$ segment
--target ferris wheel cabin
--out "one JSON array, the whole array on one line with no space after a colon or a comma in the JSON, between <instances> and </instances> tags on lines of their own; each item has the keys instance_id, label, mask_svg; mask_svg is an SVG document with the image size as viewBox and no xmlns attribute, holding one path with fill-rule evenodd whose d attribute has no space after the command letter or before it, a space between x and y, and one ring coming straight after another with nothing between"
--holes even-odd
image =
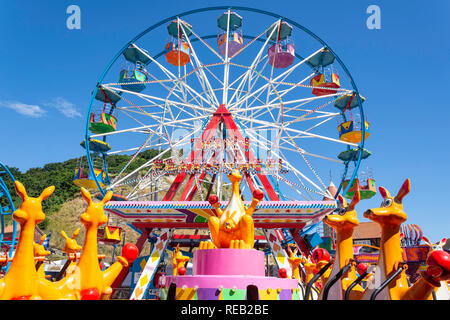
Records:
<instances>
[{"instance_id":1,"label":"ferris wheel cabin","mask_svg":"<svg viewBox=\"0 0 450 320\"><path fill-rule=\"evenodd\" d=\"M139 92L143 91L146 87L145 83L148 79L144 71L138 67L131 70L122 69L119 76L119 82L123 89L135 92Z\"/></svg>"},{"instance_id":2,"label":"ferris wheel cabin","mask_svg":"<svg viewBox=\"0 0 450 320\"><path fill-rule=\"evenodd\" d=\"M318 52L311 57L306 63L311 67L315 69L319 68L320 67L326 67L334 63L335 59L335 56L331 53L329 49L324 48Z\"/></svg>"},{"instance_id":3,"label":"ferris wheel cabin","mask_svg":"<svg viewBox=\"0 0 450 320\"><path fill-rule=\"evenodd\" d=\"M121 94L117 92L100 86L97 91L95 99L104 103L102 107L94 107L90 114L89 121L89 130L94 133L99 134L105 133L112 132L116 130L117 122L117 118L113 115L115 108L116 103L121 100Z\"/></svg>"},{"instance_id":4,"label":"ferris wheel cabin","mask_svg":"<svg viewBox=\"0 0 450 320\"><path fill-rule=\"evenodd\" d=\"M90 121L89 130L94 133L100 134L105 133L112 132L116 130L117 122L117 118L111 114L104 111L99 114L95 114L93 111L90 115Z\"/></svg>"},{"instance_id":5,"label":"ferris wheel cabin","mask_svg":"<svg viewBox=\"0 0 450 320\"><path fill-rule=\"evenodd\" d=\"M96 177L101 187L104 188L106 183L106 173L102 170L94 168L94 173L90 170L85 170L81 167L75 168L75 173L73 179L73 183L79 187L83 187L87 189L98 189L95 181Z\"/></svg>"},{"instance_id":6,"label":"ferris wheel cabin","mask_svg":"<svg viewBox=\"0 0 450 320\"><path fill-rule=\"evenodd\" d=\"M320 68L324 70L318 74L311 79L310 84L313 88L311 93L316 96L320 96L333 94L337 92L336 90L328 89L326 88L332 88L336 89L340 88L340 82L339 77L337 73L332 66L327 67Z\"/></svg>"},{"instance_id":7,"label":"ferris wheel cabin","mask_svg":"<svg viewBox=\"0 0 450 320\"><path fill-rule=\"evenodd\" d=\"M241 29L242 25L242 17L234 12L226 12L217 19L217 24L219 28L218 36L217 37L217 41L219 52L222 56L226 56L227 44L228 43L228 57L232 57L238 53L242 49L243 45L243 37ZM227 31L228 33L228 42L227 40Z\"/></svg>"},{"instance_id":8,"label":"ferris wheel cabin","mask_svg":"<svg viewBox=\"0 0 450 320\"><path fill-rule=\"evenodd\" d=\"M174 20L167 27L170 39L164 48L168 51L165 55L167 62L174 66L184 66L190 62L190 58L191 50L189 45L184 39L192 34L191 28L193 28L185 22L182 22L178 20Z\"/></svg>"},{"instance_id":9,"label":"ferris wheel cabin","mask_svg":"<svg viewBox=\"0 0 450 320\"><path fill-rule=\"evenodd\" d=\"M363 199L369 199L373 197L377 192L375 183L375 179L369 178L364 182L366 183L361 185L360 184L358 189L360 193L360 198ZM352 183L348 191L344 196L344 197L348 199L352 199L356 190L357 190L356 186L357 181L359 185L359 180L360 179L356 178L355 178ZM348 187L349 180L344 180L346 181L343 181L342 187L344 190Z\"/></svg>"},{"instance_id":10,"label":"ferris wheel cabin","mask_svg":"<svg viewBox=\"0 0 450 320\"><path fill-rule=\"evenodd\" d=\"M75 173L73 179L75 185L89 189L96 189L97 187L95 180L96 177L102 188L106 185L106 181L107 175L105 171L100 169L94 168L94 173L88 168L84 170L80 160L80 165L75 169ZM104 141L93 139L89 139L89 151L95 154L100 153L105 153L111 149L110 145ZM84 148L86 150L86 139L79 144Z\"/></svg>"},{"instance_id":11,"label":"ferris wheel cabin","mask_svg":"<svg viewBox=\"0 0 450 320\"><path fill-rule=\"evenodd\" d=\"M270 40L275 41L275 44L269 47L268 51L269 63L275 68L286 68L290 66L293 62L295 58L295 47L291 37L293 27L284 21L280 21L277 25L272 26L266 33Z\"/></svg>"},{"instance_id":12,"label":"ferris wheel cabin","mask_svg":"<svg viewBox=\"0 0 450 320\"><path fill-rule=\"evenodd\" d=\"M361 121L354 120L350 120L342 123L338 126L339 135L339 139L343 141L354 143L360 143L362 140L362 132ZM364 121L365 127L365 136L364 141L368 138L370 134L369 129L369 123L366 121Z\"/></svg>"},{"instance_id":13,"label":"ferris wheel cabin","mask_svg":"<svg viewBox=\"0 0 450 320\"><path fill-rule=\"evenodd\" d=\"M146 88L146 83L145 83L148 79L147 73L145 70L145 66L151 61L147 52L143 49L139 48L134 44L125 50L123 54L127 62L131 63L131 66L122 69L119 75L119 81L118 81L123 89L138 93L142 91Z\"/></svg>"}]
</instances>

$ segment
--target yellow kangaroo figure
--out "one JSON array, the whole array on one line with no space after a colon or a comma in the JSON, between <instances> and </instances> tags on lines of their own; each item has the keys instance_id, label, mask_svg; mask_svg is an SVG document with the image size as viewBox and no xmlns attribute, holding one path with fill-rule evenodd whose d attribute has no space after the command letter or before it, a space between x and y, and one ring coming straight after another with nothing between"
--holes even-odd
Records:
<instances>
[{"instance_id":1,"label":"yellow kangaroo figure","mask_svg":"<svg viewBox=\"0 0 450 320\"><path fill-rule=\"evenodd\" d=\"M400 225L408 219L403 209L402 199L410 192L410 180L406 179L396 196L392 197L388 191L382 187L378 188L383 198L383 201L380 207L367 210L364 214L365 217L381 225L382 233L377 273L380 280L380 284L388 277L399 268L399 263L403 262L401 245L400 240ZM402 272L399 277L391 282L376 298L382 300L421 300L430 299L431 292L435 287L439 286L439 281L433 281L433 278L424 274L412 287L408 286L407 278L405 272ZM363 299L369 299L374 289L367 289Z\"/></svg>"},{"instance_id":2,"label":"yellow kangaroo figure","mask_svg":"<svg viewBox=\"0 0 450 320\"><path fill-rule=\"evenodd\" d=\"M35 266L39 277L46 278L44 269L44 265L43 262L45 261L45 257L51 254L51 252L46 250L43 245L42 245L45 240L47 236L47 235L44 234L40 239L39 243L34 243L33 245L33 249L35 260Z\"/></svg>"},{"instance_id":3,"label":"yellow kangaroo figure","mask_svg":"<svg viewBox=\"0 0 450 320\"><path fill-rule=\"evenodd\" d=\"M306 276L305 282L304 284L305 288L307 285L315 275L314 271L316 270L316 264L311 260L311 256L308 256L305 260L304 258L303 266L305 270ZM312 286L311 296L307 297L307 300L317 300L319 292L317 288L315 282Z\"/></svg>"},{"instance_id":4,"label":"yellow kangaroo figure","mask_svg":"<svg viewBox=\"0 0 450 320\"><path fill-rule=\"evenodd\" d=\"M65 252L70 262L70 263L66 270L66 274L69 274L73 272L76 266L77 258L77 253L82 250L82 247L77 243L76 238L80 232L80 228L77 228L73 233L72 238L69 238L65 232L66 231L61 231L61 235L65 240L65 245L63 249L63 252Z\"/></svg>"},{"instance_id":5,"label":"yellow kangaroo figure","mask_svg":"<svg viewBox=\"0 0 450 320\"><path fill-rule=\"evenodd\" d=\"M179 248L179 243L173 253L173 257L172 261L173 267L173 276L179 275L178 274L178 268L183 267L184 267L185 263L185 262L189 261L190 258L186 256L183 256Z\"/></svg>"},{"instance_id":6,"label":"yellow kangaroo figure","mask_svg":"<svg viewBox=\"0 0 450 320\"><path fill-rule=\"evenodd\" d=\"M293 253L290 246L287 246L286 250L289 256L288 261L291 267L292 271L292 273L291 278L296 279L300 282L300 274L299 265L305 261L303 257L301 257L297 256L297 253L298 249L295 249Z\"/></svg>"},{"instance_id":7,"label":"yellow kangaroo figure","mask_svg":"<svg viewBox=\"0 0 450 320\"><path fill-rule=\"evenodd\" d=\"M100 226L107 223L108 218L104 213L103 205L110 200L113 194L111 191L106 194L101 202L94 203L89 192L85 188L81 188L81 192L83 197L88 204L86 212L81 215L80 220L86 229L86 233L82 253L74 270L64 278L57 283L59 288L68 299L90 299L109 298L112 292L111 285L123 268L128 266L128 261L122 256L117 256L117 261L106 270L102 271L99 266L99 260L97 248L97 231ZM89 297L82 297L86 295Z\"/></svg>"},{"instance_id":8,"label":"yellow kangaroo figure","mask_svg":"<svg viewBox=\"0 0 450 320\"><path fill-rule=\"evenodd\" d=\"M38 275L35 264L34 253L34 232L36 224L40 223L45 219L45 215L42 210L42 201L48 198L55 190L54 186L49 187L44 190L39 197L33 198L28 196L25 188L17 179L15 182L15 190L22 200L20 207L13 213L13 219L20 224L21 229L18 244L8 272L0 281L0 300L21 299L61 299L62 297L53 283Z\"/></svg>"},{"instance_id":9,"label":"yellow kangaroo figure","mask_svg":"<svg viewBox=\"0 0 450 320\"><path fill-rule=\"evenodd\" d=\"M338 197L341 207L338 212L329 215L324 217L323 222L336 230L337 235L336 244L336 251L334 263L331 271L330 278L335 275L354 258L353 251L353 229L359 225L359 221L355 209L356 204L360 201L360 192L355 192L352 202L348 205L345 199L340 194ZM331 288L328 294L328 300L343 300L345 292L348 287L353 281L357 279L357 274L353 265L350 270L340 278L342 279L336 283ZM360 300L365 290L360 285L356 285L352 290L350 294L350 300ZM356 190L359 190L359 186L357 182L356 186Z\"/></svg>"},{"instance_id":10,"label":"yellow kangaroo figure","mask_svg":"<svg viewBox=\"0 0 450 320\"><path fill-rule=\"evenodd\" d=\"M246 209L240 196L239 183L242 177L237 170L233 170L228 177L232 183L232 195L227 206L222 212L217 196L210 196L209 200L217 212L218 217L213 216L209 218L208 224L213 242L216 247L221 248L252 249L254 246L254 224L252 215L257 205L264 195L261 190L255 190L253 196L251 205Z\"/></svg>"}]
</instances>

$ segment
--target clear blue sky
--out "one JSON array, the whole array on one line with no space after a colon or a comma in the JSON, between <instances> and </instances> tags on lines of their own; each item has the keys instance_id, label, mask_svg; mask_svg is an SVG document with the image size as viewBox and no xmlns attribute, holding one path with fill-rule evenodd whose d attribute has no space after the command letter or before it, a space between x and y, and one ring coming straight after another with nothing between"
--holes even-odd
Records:
<instances>
[{"instance_id":1,"label":"clear blue sky","mask_svg":"<svg viewBox=\"0 0 450 320\"><path fill-rule=\"evenodd\" d=\"M0 1L0 71L0 92L1 138L0 161L24 170L51 162L61 161L82 155L79 143L83 138L85 118L91 91L108 62L127 41L147 27L163 18L195 8L218 5L242 5L274 12L298 22L312 30L332 47L348 67L360 90L367 99L365 106L372 126L372 135L367 141L367 146L374 154L363 164L373 169L377 183L395 193L407 176L412 180L412 191L404 200L409 223L419 224L430 239L435 242L442 237L450 237L450 210L447 201L450 177L450 157L449 138L450 105L448 96L450 75L449 60L450 3L446 1L327 1L266 1L228 2L211 0L173 1L29 1ZM66 25L66 7L76 3L81 9L81 30L67 30ZM369 30L366 26L366 8L373 3L381 8L381 30ZM363 211L380 203L381 199L378 195L372 199L360 203L357 207L361 221L367 221L362 216Z\"/></svg>"}]
</instances>

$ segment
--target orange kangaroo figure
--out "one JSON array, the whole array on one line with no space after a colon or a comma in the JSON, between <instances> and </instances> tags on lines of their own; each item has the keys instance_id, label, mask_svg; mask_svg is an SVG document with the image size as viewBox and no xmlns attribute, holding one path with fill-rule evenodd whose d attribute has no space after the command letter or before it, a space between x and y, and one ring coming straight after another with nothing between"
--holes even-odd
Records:
<instances>
[{"instance_id":1,"label":"orange kangaroo figure","mask_svg":"<svg viewBox=\"0 0 450 320\"><path fill-rule=\"evenodd\" d=\"M80 232L80 228L77 228L73 233L72 238L69 238L63 229L61 232L61 236L65 239L65 245L63 249L63 252L65 252L70 262L70 263L66 270L66 274L68 274L72 273L72 272L76 266L77 257L77 253L82 250L82 247L77 243L76 238Z\"/></svg>"},{"instance_id":2,"label":"orange kangaroo figure","mask_svg":"<svg viewBox=\"0 0 450 320\"><path fill-rule=\"evenodd\" d=\"M179 243L173 253L173 257L172 261L173 267L173 276L179 275L178 274L178 268L183 267L184 267L185 263L185 262L189 261L190 258L186 256L183 256L179 248Z\"/></svg>"},{"instance_id":3,"label":"orange kangaroo figure","mask_svg":"<svg viewBox=\"0 0 450 320\"><path fill-rule=\"evenodd\" d=\"M436 287L434 290L436 294L436 299L439 300L450 300L450 287L448 281L440 281L440 287ZM448 239L444 238L437 244L433 244L425 237L421 238L425 243L427 245L431 248L427 256L428 259L431 255L432 255L434 251L444 251L444 249L443 248Z\"/></svg>"},{"instance_id":4,"label":"orange kangaroo figure","mask_svg":"<svg viewBox=\"0 0 450 320\"><path fill-rule=\"evenodd\" d=\"M20 207L13 213L13 219L19 223L21 228L19 239L16 250L9 269L5 276L0 281L0 300L21 299L61 299L62 297L53 283L38 275L35 264L34 253L34 232L36 224L40 223L45 219L45 215L42 210L42 201L48 198L55 190L54 186L49 187L44 190L39 197L33 198L28 196L25 188L17 179L15 182L15 190L22 200Z\"/></svg>"},{"instance_id":5,"label":"orange kangaroo figure","mask_svg":"<svg viewBox=\"0 0 450 320\"><path fill-rule=\"evenodd\" d=\"M292 273L291 278L296 279L300 282L300 274L299 265L305 261L306 260L302 257L297 256L297 253L298 249L295 249L293 253L290 246L287 246L286 250L289 256L288 261L291 267L292 271Z\"/></svg>"},{"instance_id":6,"label":"orange kangaroo figure","mask_svg":"<svg viewBox=\"0 0 450 320\"><path fill-rule=\"evenodd\" d=\"M35 260L35 265L37 269L38 275L39 277L46 278L44 269L44 265L43 263L45 259L45 257L51 254L51 252L46 250L43 245L42 245L45 240L47 236L47 235L44 234L40 239L39 243L34 243L33 245L33 249Z\"/></svg>"},{"instance_id":7,"label":"orange kangaroo figure","mask_svg":"<svg viewBox=\"0 0 450 320\"><path fill-rule=\"evenodd\" d=\"M314 272L316 269L316 264L311 260L311 256L307 257L309 258L304 259L303 267L304 267L306 275L306 277L304 285L306 287L307 285L314 276ZM316 284L313 284L311 293L310 297L307 297L307 300L316 300L318 299L319 291L316 286Z\"/></svg>"},{"instance_id":8,"label":"orange kangaroo figure","mask_svg":"<svg viewBox=\"0 0 450 320\"><path fill-rule=\"evenodd\" d=\"M110 200L113 194L111 191L106 194L101 202L94 203L89 192L85 188L81 188L81 192L83 197L88 204L86 212L81 215L80 220L86 228L86 234L82 252L77 264L73 271L57 283L59 288L68 299L90 299L109 298L112 292L111 285L123 268L128 266L128 260L121 256L116 257L118 261L102 272L99 266L99 258L97 248L97 233L99 226L106 224L108 219L104 212L103 205ZM83 298L84 293L89 297Z\"/></svg>"},{"instance_id":9,"label":"orange kangaroo figure","mask_svg":"<svg viewBox=\"0 0 450 320\"><path fill-rule=\"evenodd\" d=\"M261 190L255 190L253 196L251 205L246 209L240 195L239 182L242 178L238 170L233 170L228 177L232 183L232 195L227 206L222 212L217 196L210 196L209 200L210 204L214 207L219 217L214 216L209 218L208 224L214 245L220 248L253 249L254 245L254 224L252 215L257 205L264 195Z\"/></svg>"},{"instance_id":10,"label":"orange kangaroo figure","mask_svg":"<svg viewBox=\"0 0 450 320\"><path fill-rule=\"evenodd\" d=\"M388 191L382 187L379 188L380 193L384 199L380 207L367 210L364 214L365 217L379 224L382 230L379 258L377 272L377 277L381 280L380 285L388 277L399 268L399 263L403 263L402 254L402 250L400 242L400 225L408 219L403 209L402 199L410 192L410 181L408 178L403 184L395 197L392 197ZM402 272L397 279L393 280L377 297L377 299L384 300L422 300L429 299L432 291L435 287L439 287L439 280L427 273L422 272L422 277L411 287L408 286L407 278L405 272ZM374 289L367 289L363 299L369 299Z\"/></svg>"},{"instance_id":11,"label":"orange kangaroo figure","mask_svg":"<svg viewBox=\"0 0 450 320\"><path fill-rule=\"evenodd\" d=\"M345 200L340 194L338 197L341 207L337 212L324 217L323 222L336 230L337 235L335 260L331 271L330 278L335 275L354 258L353 251L353 231L359 224L355 207L360 200L360 193L357 190L349 206ZM348 287L357 277L354 266L352 266L350 270L330 289L328 296L328 300L343 300L345 292ZM350 300L361 300L364 290L359 284L352 289L350 296ZM359 190L358 182L355 189ZM322 295L318 298L321 299Z\"/></svg>"}]
</instances>

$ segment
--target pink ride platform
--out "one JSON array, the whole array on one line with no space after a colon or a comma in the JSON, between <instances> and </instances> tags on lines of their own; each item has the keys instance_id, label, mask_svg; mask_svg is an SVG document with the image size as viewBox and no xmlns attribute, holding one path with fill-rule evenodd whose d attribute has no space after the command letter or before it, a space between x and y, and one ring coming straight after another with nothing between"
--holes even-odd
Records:
<instances>
[{"instance_id":1,"label":"pink ride platform","mask_svg":"<svg viewBox=\"0 0 450 320\"><path fill-rule=\"evenodd\" d=\"M296 279L291 279L271 277L265 277L265 263L264 252L253 249L205 249L194 251L193 264L193 275L167 277L167 287L173 282L176 286L176 300L247 300L247 286L252 285L257 287L259 300L295 300L299 299L298 292L298 283Z\"/></svg>"}]
</instances>

